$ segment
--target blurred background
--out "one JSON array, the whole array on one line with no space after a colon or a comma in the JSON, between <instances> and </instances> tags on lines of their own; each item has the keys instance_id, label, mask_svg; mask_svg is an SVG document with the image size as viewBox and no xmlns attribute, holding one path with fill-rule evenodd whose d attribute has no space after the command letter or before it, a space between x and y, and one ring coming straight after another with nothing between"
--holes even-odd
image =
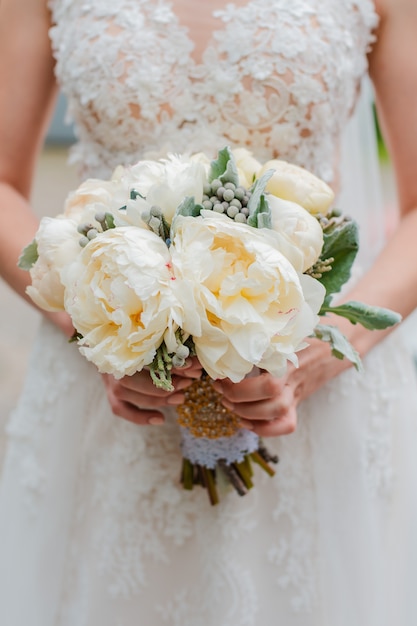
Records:
<instances>
[{"instance_id":1,"label":"blurred background","mask_svg":"<svg viewBox=\"0 0 417 626\"><path fill-rule=\"evenodd\" d=\"M40 316L31 306L20 300L4 282L0 281L1 322L0 333L0 462L4 445L4 427L7 417L15 404L24 378L28 356L36 331ZM77 187L78 183L75 170L67 165L67 151L74 139L72 128L64 123L66 103L62 97L58 101L55 114L38 164L32 198L34 209L39 216L48 215L52 216L62 211L64 201L69 191ZM390 206L390 214L395 215L396 202L392 175L388 157L381 139L379 147L385 202Z\"/></svg>"}]
</instances>

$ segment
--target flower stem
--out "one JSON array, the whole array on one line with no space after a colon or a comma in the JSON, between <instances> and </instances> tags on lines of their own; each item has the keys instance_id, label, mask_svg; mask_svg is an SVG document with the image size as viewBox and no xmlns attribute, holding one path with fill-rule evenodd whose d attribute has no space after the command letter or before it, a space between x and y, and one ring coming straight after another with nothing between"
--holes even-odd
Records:
<instances>
[{"instance_id":1,"label":"flower stem","mask_svg":"<svg viewBox=\"0 0 417 626\"><path fill-rule=\"evenodd\" d=\"M219 503L219 498L215 482L215 474L214 470L212 470L206 467L201 466L204 483L209 495L209 498L212 505L215 505Z\"/></svg>"},{"instance_id":2,"label":"flower stem","mask_svg":"<svg viewBox=\"0 0 417 626\"><path fill-rule=\"evenodd\" d=\"M229 480L232 485L240 496L244 496L248 491L248 489L245 484L240 475L232 465L228 465L224 460L218 461L218 466L223 472Z\"/></svg>"},{"instance_id":3,"label":"flower stem","mask_svg":"<svg viewBox=\"0 0 417 626\"><path fill-rule=\"evenodd\" d=\"M279 457L276 455L271 454L266 447L262 440L260 440L259 443L258 448L258 452L264 460L268 463L273 462L271 463L277 464L279 461Z\"/></svg>"},{"instance_id":4,"label":"flower stem","mask_svg":"<svg viewBox=\"0 0 417 626\"><path fill-rule=\"evenodd\" d=\"M251 459L256 463L261 466L263 470L271 476L275 476L275 471L265 460L260 453L256 451L251 453Z\"/></svg>"},{"instance_id":5,"label":"flower stem","mask_svg":"<svg viewBox=\"0 0 417 626\"><path fill-rule=\"evenodd\" d=\"M245 455L243 463L244 463L247 469L248 474L250 478L252 478L254 473L253 474L253 469L251 463L250 457L249 455Z\"/></svg>"},{"instance_id":6,"label":"flower stem","mask_svg":"<svg viewBox=\"0 0 417 626\"><path fill-rule=\"evenodd\" d=\"M250 473L248 471L247 465L244 461L240 463L236 462L232 464L234 468L239 475L245 486L248 490L252 488L253 486L253 482L252 482Z\"/></svg>"},{"instance_id":7,"label":"flower stem","mask_svg":"<svg viewBox=\"0 0 417 626\"><path fill-rule=\"evenodd\" d=\"M192 463L187 459L183 458L182 468L181 479L184 489L188 490L192 490L194 485L194 467Z\"/></svg>"},{"instance_id":8,"label":"flower stem","mask_svg":"<svg viewBox=\"0 0 417 626\"><path fill-rule=\"evenodd\" d=\"M153 362L150 364L149 369L152 380L156 387L169 391L175 390L172 384L171 369L171 359L167 351L164 341L157 349Z\"/></svg>"}]
</instances>

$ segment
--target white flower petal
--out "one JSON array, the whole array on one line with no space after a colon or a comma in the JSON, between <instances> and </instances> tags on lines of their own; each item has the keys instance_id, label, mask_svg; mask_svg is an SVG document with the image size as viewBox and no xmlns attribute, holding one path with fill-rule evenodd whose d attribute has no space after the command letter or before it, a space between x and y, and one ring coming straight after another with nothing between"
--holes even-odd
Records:
<instances>
[{"instance_id":1,"label":"white flower petal","mask_svg":"<svg viewBox=\"0 0 417 626\"><path fill-rule=\"evenodd\" d=\"M152 361L156 350L165 336L172 337L182 320L181 307L172 287L175 282L168 249L161 239L148 230L131 227L123 227L109 230L99 235L84 248L76 261L63 272L63 281L65 285L65 307L71 316L75 327L83 336L81 352L103 372L111 373L117 377L134 374Z\"/></svg>"},{"instance_id":2,"label":"white flower petal","mask_svg":"<svg viewBox=\"0 0 417 626\"><path fill-rule=\"evenodd\" d=\"M294 202L302 206L309 212L313 214L319 213L326 215L330 208L334 200L334 193L330 187L323 181L307 170L294 164L289 163L281 160L271 160L264 164L257 174L257 177L261 177L265 172L272 169L274 173L267 185L266 189L272 194L280 198Z\"/></svg>"},{"instance_id":3,"label":"white flower petal","mask_svg":"<svg viewBox=\"0 0 417 626\"><path fill-rule=\"evenodd\" d=\"M271 368L282 373L288 359L296 361L295 353L307 335L311 333L316 323L316 316L305 299L303 291L304 280L297 272L291 263L279 250L281 239L277 233L265 229L259 230L235 222L224 216L205 211L200 218L178 217L173 224L172 262L177 280L190 283L194 298L188 300L201 320L201 334L196 335L189 326L185 316L183 329L193 334L198 358L211 377L216 378L227 377L236 382L249 373L254 365L260 364L266 369ZM310 295L316 305L318 301L318 294L307 280ZM184 311L187 305L183 302Z\"/></svg>"}]
</instances>

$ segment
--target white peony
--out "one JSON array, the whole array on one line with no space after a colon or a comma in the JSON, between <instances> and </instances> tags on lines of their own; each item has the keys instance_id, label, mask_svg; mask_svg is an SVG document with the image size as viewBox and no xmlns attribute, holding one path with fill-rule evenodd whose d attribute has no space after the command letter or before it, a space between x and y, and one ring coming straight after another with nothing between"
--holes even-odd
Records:
<instances>
[{"instance_id":1,"label":"white peony","mask_svg":"<svg viewBox=\"0 0 417 626\"><path fill-rule=\"evenodd\" d=\"M74 326L83 337L80 343L80 351L99 368L100 372L111 373L118 377L133 374L152 362L157 348L162 342L165 335L172 340L175 330L182 322L180 307L172 287L175 282L168 249L163 241L149 230L131 227L122 227L106 231L88 243L76 260L63 274L65 288L65 308L71 316Z\"/></svg>"},{"instance_id":2,"label":"white peony","mask_svg":"<svg viewBox=\"0 0 417 626\"><path fill-rule=\"evenodd\" d=\"M132 200L131 192L134 187L134 183L129 169L119 166L115 170L110 180L92 179L87 179L74 191L68 195L64 209L64 216L75 220L79 223L90 223L94 227L98 226L95 220L96 213L111 213L117 226L129 225L147 228L141 217L142 213L151 207L144 199L138 197Z\"/></svg>"},{"instance_id":3,"label":"white peony","mask_svg":"<svg viewBox=\"0 0 417 626\"><path fill-rule=\"evenodd\" d=\"M43 217L35 237L38 251L38 259L32 267L30 273L32 284L26 288L27 293L40 308L49 311L59 311L64 309L64 288L61 278L63 269L80 255L81 249L79 243L80 235L77 231L77 224L73 219Z\"/></svg>"},{"instance_id":4,"label":"white peony","mask_svg":"<svg viewBox=\"0 0 417 626\"><path fill-rule=\"evenodd\" d=\"M287 329L273 337L269 348L267 349L258 365L263 369L275 373L279 372L283 365L283 359L287 358L297 366L298 361L294 353L308 346L306 338L311 335L313 330L319 321L318 313L325 297L325 289L321 283L308 275L302 274L299 277L304 297L304 302L297 313L297 318L293 320L293 324L288 324Z\"/></svg>"},{"instance_id":5,"label":"white peony","mask_svg":"<svg viewBox=\"0 0 417 626\"><path fill-rule=\"evenodd\" d=\"M198 163L203 166L206 174L207 176L209 172L212 160L204 153L203 152L199 152L197 153L193 153L190 157L190 161Z\"/></svg>"},{"instance_id":6,"label":"white peony","mask_svg":"<svg viewBox=\"0 0 417 626\"><path fill-rule=\"evenodd\" d=\"M262 176L267 170L274 170L274 174L268 182L266 190L277 197L291 201L300 205L310 213L326 215L331 207L334 200L334 193L330 187L323 181L307 170L296 165L280 160L272 160L265 163L257 173L258 178Z\"/></svg>"},{"instance_id":7,"label":"white peony","mask_svg":"<svg viewBox=\"0 0 417 626\"><path fill-rule=\"evenodd\" d=\"M172 155L166 159L158 161L141 161L130 168L130 176L133 187L145 197L148 204L158 206L162 211L167 221L171 223L177 208L186 197L193 197L196 203L202 203L203 185L207 180L207 165L202 159L195 157L194 159Z\"/></svg>"},{"instance_id":8,"label":"white peony","mask_svg":"<svg viewBox=\"0 0 417 626\"><path fill-rule=\"evenodd\" d=\"M175 220L171 251L173 267L180 288L183 281L191 284L192 296L187 295L188 313L183 322L183 329L193 335L197 355L202 365L212 378L228 378L238 383L256 364L279 376L284 373L288 359L296 361L295 352L301 347L306 336L311 333L318 320L317 311L324 297L324 289L318 281L308 281L308 299L304 291L304 279L279 250L280 237L273 231L264 229L259 231L237 223L224 216L204 211L204 217L180 217Z\"/></svg>"}]
</instances>

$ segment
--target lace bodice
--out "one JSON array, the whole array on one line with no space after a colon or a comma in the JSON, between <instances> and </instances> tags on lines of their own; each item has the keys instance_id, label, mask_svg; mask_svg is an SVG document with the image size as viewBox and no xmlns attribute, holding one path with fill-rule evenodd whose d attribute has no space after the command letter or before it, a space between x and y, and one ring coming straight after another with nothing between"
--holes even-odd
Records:
<instances>
[{"instance_id":1,"label":"lace bodice","mask_svg":"<svg viewBox=\"0 0 417 626\"><path fill-rule=\"evenodd\" d=\"M245 145L262 160L278 156L299 163L329 182L335 179L338 139L355 101L360 79L366 69L366 57L377 18L372 0L253 0L237 6L232 3L210 14L213 29L199 59L195 56L198 33L181 22L176 1L162 0L51 0L54 26L51 30L58 79L69 100L69 115L74 120L79 141L73 150L72 159L79 164L82 176L107 176L118 163L128 164L145 155L154 157L169 152L205 151L212 153L224 145Z\"/></svg>"}]
</instances>

